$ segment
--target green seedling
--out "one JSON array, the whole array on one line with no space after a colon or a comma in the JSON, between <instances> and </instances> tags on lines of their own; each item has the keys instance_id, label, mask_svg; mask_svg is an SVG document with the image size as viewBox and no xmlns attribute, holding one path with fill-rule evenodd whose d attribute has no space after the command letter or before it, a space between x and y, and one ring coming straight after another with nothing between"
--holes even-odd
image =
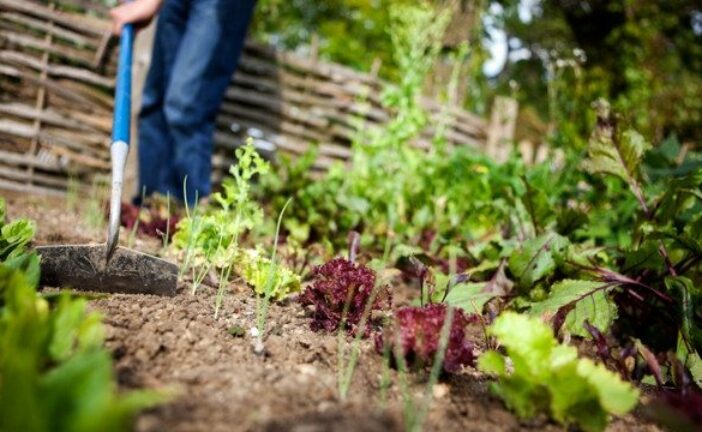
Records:
<instances>
[{"instance_id":1,"label":"green seedling","mask_svg":"<svg viewBox=\"0 0 702 432\"><path fill-rule=\"evenodd\" d=\"M93 180L88 201L85 208L85 219L88 226L96 230L101 230L105 224L105 217L103 209L103 204L105 203L108 192L108 182L106 178L97 176Z\"/></svg>"},{"instance_id":2,"label":"green seedling","mask_svg":"<svg viewBox=\"0 0 702 432\"><path fill-rule=\"evenodd\" d=\"M80 182L75 176L71 175L68 179L67 185L66 198L66 208L69 213L75 213L78 209L78 199L80 186Z\"/></svg>"},{"instance_id":3,"label":"green seedling","mask_svg":"<svg viewBox=\"0 0 702 432\"><path fill-rule=\"evenodd\" d=\"M271 299L274 294L275 278L278 266L277 257L277 252L280 230L283 217L286 210L292 201L291 197L286 203L280 213L277 222L273 248L271 254L268 276L263 296L257 296L257 325L259 341L260 346L262 342L265 329Z\"/></svg>"},{"instance_id":4,"label":"green seedling","mask_svg":"<svg viewBox=\"0 0 702 432\"><path fill-rule=\"evenodd\" d=\"M361 340L365 333L368 322L371 316L372 307L381 288L384 284L380 276L377 276L371 294L366 303L355 335L352 343L350 355L346 359L345 341L346 325L347 317L353 291L349 289L349 294L342 313L342 321L337 334L337 341L338 345L337 352L338 384L338 389L339 395L342 400L346 398L351 385L360 354L361 347L360 346ZM387 236L383 257L381 261L376 263L377 267L373 269L379 275L385 267L391 249L392 239ZM353 245L350 250L350 255L355 253Z\"/></svg>"},{"instance_id":5,"label":"green seedling","mask_svg":"<svg viewBox=\"0 0 702 432\"><path fill-rule=\"evenodd\" d=\"M142 210L145 197L146 188L143 186L141 194L141 200L138 211L136 219L130 233L128 240L128 248L132 248L134 244L140 223Z\"/></svg>"}]
</instances>

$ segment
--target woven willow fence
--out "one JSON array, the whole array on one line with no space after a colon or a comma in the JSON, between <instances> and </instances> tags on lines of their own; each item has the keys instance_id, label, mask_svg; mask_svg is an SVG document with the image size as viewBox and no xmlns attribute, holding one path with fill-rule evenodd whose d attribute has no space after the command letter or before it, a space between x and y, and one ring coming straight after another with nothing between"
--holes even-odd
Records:
<instances>
[{"instance_id":1,"label":"woven willow fence","mask_svg":"<svg viewBox=\"0 0 702 432\"><path fill-rule=\"evenodd\" d=\"M96 173L107 173L109 168L109 142L117 49L115 41L110 38L104 7L87 0L40 1L36 0L0 0L0 188L58 194L66 190L71 178L87 185ZM232 160L233 150L248 136L253 136L261 149L272 154L279 152L298 155L306 151L312 143L319 145L319 155L314 168L323 170L334 161L348 159L351 153L351 143L360 121L370 125L382 125L390 116L381 104L380 93L385 84L374 75L361 73L336 65L277 51L249 42L227 93L217 121L214 179L220 178ZM512 139L514 105L509 101L501 100L490 122L456 108L446 109L427 99L426 106L436 122L439 115L449 115L447 138L451 144L497 148L506 139ZM432 132L430 128L415 144L424 148L429 145Z\"/></svg>"}]
</instances>

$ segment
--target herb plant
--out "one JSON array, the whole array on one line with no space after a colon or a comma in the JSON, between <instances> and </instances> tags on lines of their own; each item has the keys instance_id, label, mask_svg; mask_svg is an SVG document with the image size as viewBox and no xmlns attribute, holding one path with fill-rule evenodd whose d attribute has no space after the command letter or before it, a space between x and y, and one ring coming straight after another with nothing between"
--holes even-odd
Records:
<instances>
[{"instance_id":1,"label":"herb plant","mask_svg":"<svg viewBox=\"0 0 702 432\"><path fill-rule=\"evenodd\" d=\"M193 269L193 293L212 268L224 271L230 271L242 237L258 223L262 222L263 214L261 209L249 196L250 182L254 176L268 172L270 166L256 152L252 143L248 142L245 146L236 150L237 164L230 167L230 176L225 179L222 185L223 191L213 195L213 202L217 205L210 210L203 210L200 214L185 218L179 222L174 237L174 245L181 250L186 250L190 257L190 265Z\"/></svg>"},{"instance_id":2,"label":"herb plant","mask_svg":"<svg viewBox=\"0 0 702 432\"><path fill-rule=\"evenodd\" d=\"M229 177L225 178L222 184L223 191L213 194L214 208L193 212L179 222L174 238L175 247L184 252L187 266L193 269L192 293L195 293L199 285L212 270L219 271L219 284L215 308L215 316L217 315L225 287L233 271L238 271L260 294L265 284L265 273L272 267L256 252L245 249L242 245L244 238L257 225L263 222L263 210L252 198L250 191L251 183L255 176L264 175L270 170L269 165L256 151L250 140L246 145L236 150L237 164L230 167ZM299 290L299 281L289 270L282 266L276 266L273 283L276 298L281 298L289 293Z\"/></svg>"}]
</instances>

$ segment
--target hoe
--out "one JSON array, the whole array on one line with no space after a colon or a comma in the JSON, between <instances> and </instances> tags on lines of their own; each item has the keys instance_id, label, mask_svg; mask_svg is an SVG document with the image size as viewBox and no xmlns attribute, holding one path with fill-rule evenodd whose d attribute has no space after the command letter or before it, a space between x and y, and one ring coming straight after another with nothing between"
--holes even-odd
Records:
<instances>
[{"instance_id":1,"label":"hoe","mask_svg":"<svg viewBox=\"0 0 702 432\"><path fill-rule=\"evenodd\" d=\"M134 29L132 24L124 25L120 38L120 53L116 85L111 152L112 174L108 232L106 245L54 245L37 247L37 251L41 257L41 282L43 286L68 287L79 290L114 293L152 294L173 296L176 292L178 270L176 265L158 258L118 246L124 169L129 148L131 103L131 70Z\"/></svg>"}]
</instances>

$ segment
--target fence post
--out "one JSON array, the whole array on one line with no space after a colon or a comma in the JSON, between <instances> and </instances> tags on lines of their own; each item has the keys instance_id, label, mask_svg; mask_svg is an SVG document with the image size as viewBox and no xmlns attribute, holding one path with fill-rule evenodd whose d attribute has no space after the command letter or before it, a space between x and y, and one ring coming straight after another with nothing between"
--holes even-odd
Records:
<instances>
[{"instance_id":1,"label":"fence post","mask_svg":"<svg viewBox=\"0 0 702 432\"><path fill-rule=\"evenodd\" d=\"M499 162L503 162L508 159L509 154L512 149L518 111L518 103L515 99L499 96L495 98L488 127L486 153Z\"/></svg>"}]
</instances>

